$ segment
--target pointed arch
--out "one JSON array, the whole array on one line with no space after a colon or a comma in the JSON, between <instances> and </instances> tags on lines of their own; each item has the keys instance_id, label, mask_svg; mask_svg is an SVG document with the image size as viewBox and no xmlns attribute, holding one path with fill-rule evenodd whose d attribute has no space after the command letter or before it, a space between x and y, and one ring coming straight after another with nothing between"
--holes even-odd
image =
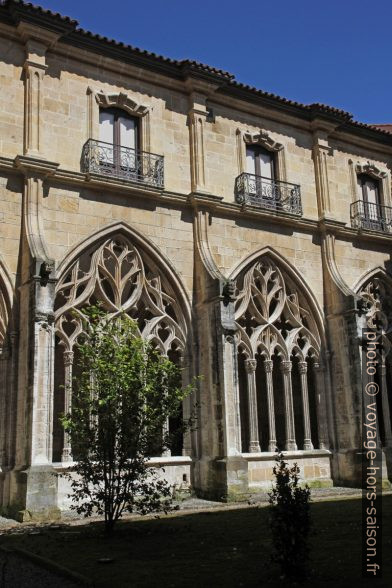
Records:
<instances>
[{"instance_id":1,"label":"pointed arch","mask_svg":"<svg viewBox=\"0 0 392 588\"><path fill-rule=\"evenodd\" d=\"M240 376L238 380L238 395L240 399L241 433L243 451L257 452L261 450L273 452L278 448L289 450L323 448L327 445L321 430L326 421L326 400L320 378L316 384L315 372L322 356L325 345L323 318L321 310L313 294L296 269L272 248L266 246L248 256L232 270L230 277L236 284L234 311L237 328L236 336L238 369Z\"/></svg>"},{"instance_id":2,"label":"pointed arch","mask_svg":"<svg viewBox=\"0 0 392 588\"><path fill-rule=\"evenodd\" d=\"M153 266L159 269L159 273L169 282L178 299L183 315L187 330L190 331L191 325L191 307L188 294L182 281L171 262L166 258L155 244L126 222L121 221L107 225L95 233L82 240L73 247L59 265L56 270L56 279L60 280L76 261L85 252L99 246L105 240L115 237L116 235L125 237L151 261Z\"/></svg>"},{"instance_id":3,"label":"pointed arch","mask_svg":"<svg viewBox=\"0 0 392 588\"><path fill-rule=\"evenodd\" d=\"M366 270L356 281L352 286L352 290L357 294L361 291L362 287L370 280L376 277L379 277L392 286L392 276L381 266L377 266L369 270Z\"/></svg>"},{"instance_id":4,"label":"pointed arch","mask_svg":"<svg viewBox=\"0 0 392 588\"><path fill-rule=\"evenodd\" d=\"M241 262L232 268L228 279L236 281L239 275L264 256L269 257L284 274L287 274L306 300L313 314L320 338L321 347L324 348L326 343L325 337L324 314L316 297L311 289L296 268L276 250L268 245L255 251L242 260Z\"/></svg>"},{"instance_id":5,"label":"pointed arch","mask_svg":"<svg viewBox=\"0 0 392 588\"><path fill-rule=\"evenodd\" d=\"M6 343L7 335L12 325L12 314L11 312L13 304L14 294L14 289L12 284L11 275L2 257L0 255L0 349Z\"/></svg>"}]
</instances>

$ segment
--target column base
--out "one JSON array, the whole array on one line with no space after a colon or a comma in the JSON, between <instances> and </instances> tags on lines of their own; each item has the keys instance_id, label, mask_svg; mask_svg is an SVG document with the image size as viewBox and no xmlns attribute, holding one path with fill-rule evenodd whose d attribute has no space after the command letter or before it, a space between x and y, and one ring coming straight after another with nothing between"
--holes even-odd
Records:
<instances>
[{"instance_id":1,"label":"column base","mask_svg":"<svg viewBox=\"0 0 392 588\"><path fill-rule=\"evenodd\" d=\"M269 443L268 448L268 452L273 453L278 453L277 441L275 440L271 440Z\"/></svg>"},{"instance_id":2,"label":"column base","mask_svg":"<svg viewBox=\"0 0 392 588\"><path fill-rule=\"evenodd\" d=\"M251 441L249 445L249 453L260 453L261 451L260 445L259 442L253 441Z\"/></svg>"},{"instance_id":3,"label":"column base","mask_svg":"<svg viewBox=\"0 0 392 588\"><path fill-rule=\"evenodd\" d=\"M238 456L230 456L222 458L205 458L195 462L194 479L193 483L196 495L201 498L226 502L243 500L247 496L248 490L248 462L240 455Z\"/></svg>"},{"instance_id":4,"label":"column base","mask_svg":"<svg viewBox=\"0 0 392 588\"><path fill-rule=\"evenodd\" d=\"M314 448L313 443L309 440L304 440L304 450L313 450Z\"/></svg>"},{"instance_id":5,"label":"column base","mask_svg":"<svg viewBox=\"0 0 392 588\"><path fill-rule=\"evenodd\" d=\"M53 467L49 464L40 466L29 466L21 468L17 468L7 473L8 480L5 480L9 487L9 492L8 503L3 505L2 509L5 514L10 517L20 521L33 521L42 522L58 520L61 518L61 512L58 506L58 482L57 475Z\"/></svg>"},{"instance_id":6,"label":"column base","mask_svg":"<svg viewBox=\"0 0 392 588\"><path fill-rule=\"evenodd\" d=\"M296 442L294 440L290 440L286 442L285 449L287 451L297 451L298 449Z\"/></svg>"}]
</instances>

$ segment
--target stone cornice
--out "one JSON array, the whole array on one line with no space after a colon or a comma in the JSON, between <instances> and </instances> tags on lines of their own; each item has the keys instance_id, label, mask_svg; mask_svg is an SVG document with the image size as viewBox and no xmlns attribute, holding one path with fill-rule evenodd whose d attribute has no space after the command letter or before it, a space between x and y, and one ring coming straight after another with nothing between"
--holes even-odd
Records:
<instances>
[{"instance_id":1,"label":"stone cornice","mask_svg":"<svg viewBox=\"0 0 392 588\"><path fill-rule=\"evenodd\" d=\"M64 183L86 189L103 188L108 191L134 196L141 195L155 201L157 205L164 204L210 211L215 214L239 220L244 219L250 219L264 221L271 224L289 227L294 231L305 231L319 234L326 233L332 234L339 238L357 243L368 242L392 246L392 235L354 228L341 221L329 218L315 219L294 216L281 211L273 211L249 205L243 206L236 203L226 201L220 196L199 192L184 194L130 183L129 181L95 175L90 175L60 168L58 164L37 158L19 155L14 159L0 156L0 170L7 172L29 174L49 179L53 184Z\"/></svg>"}]
</instances>

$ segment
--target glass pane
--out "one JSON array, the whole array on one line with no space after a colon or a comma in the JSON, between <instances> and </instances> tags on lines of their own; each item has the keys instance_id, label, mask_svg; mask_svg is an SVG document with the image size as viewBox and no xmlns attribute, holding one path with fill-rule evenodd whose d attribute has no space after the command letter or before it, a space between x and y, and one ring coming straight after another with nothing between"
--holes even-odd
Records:
<instances>
[{"instance_id":1,"label":"glass pane","mask_svg":"<svg viewBox=\"0 0 392 588\"><path fill-rule=\"evenodd\" d=\"M126 117L119 117L120 131L120 143L122 147L128 147L126 148L136 149L136 120Z\"/></svg>"},{"instance_id":2,"label":"glass pane","mask_svg":"<svg viewBox=\"0 0 392 588\"><path fill-rule=\"evenodd\" d=\"M260 175L264 177L272 179L272 158L271 154L267 153L259 153L258 158L259 156L260 170Z\"/></svg>"},{"instance_id":3,"label":"glass pane","mask_svg":"<svg viewBox=\"0 0 392 588\"><path fill-rule=\"evenodd\" d=\"M102 141L113 144L114 120L114 114L103 110L100 113L100 133L99 137L100 141Z\"/></svg>"},{"instance_id":4,"label":"glass pane","mask_svg":"<svg viewBox=\"0 0 392 588\"><path fill-rule=\"evenodd\" d=\"M367 196L367 201L372 204L378 204L378 193L377 186L375 182L368 179L365 183L365 188Z\"/></svg>"},{"instance_id":5,"label":"glass pane","mask_svg":"<svg viewBox=\"0 0 392 588\"><path fill-rule=\"evenodd\" d=\"M255 163L256 159L254 150L250 148L247 148L246 153L246 167L247 173L254 174L256 173Z\"/></svg>"},{"instance_id":6,"label":"glass pane","mask_svg":"<svg viewBox=\"0 0 392 588\"><path fill-rule=\"evenodd\" d=\"M101 142L103 142L100 146L99 154L100 164L102 165L109 164L113 164L113 152L114 130L114 114L101 109L100 113L99 138Z\"/></svg>"}]
</instances>

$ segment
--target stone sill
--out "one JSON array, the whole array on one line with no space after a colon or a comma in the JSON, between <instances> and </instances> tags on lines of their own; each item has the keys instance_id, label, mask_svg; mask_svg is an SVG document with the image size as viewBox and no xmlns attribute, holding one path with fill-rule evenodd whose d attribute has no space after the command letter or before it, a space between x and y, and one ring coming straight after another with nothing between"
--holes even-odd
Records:
<instances>
[{"instance_id":1,"label":"stone sill","mask_svg":"<svg viewBox=\"0 0 392 588\"><path fill-rule=\"evenodd\" d=\"M283 451L282 453L285 459L301 459L311 457L316 457L331 456L332 454L330 450L322 449L314 449L312 450ZM260 452L256 453L243 453L241 454L244 459L248 461L275 461L276 453L266 452Z\"/></svg>"},{"instance_id":2,"label":"stone sill","mask_svg":"<svg viewBox=\"0 0 392 588\"><path fill-rule=\"evenodd\" d=\"M155 466L165 465L168 466L191 465L193 460L190 456L164 456L160 457L153 457L148 460L148 465ZM54 469L59 472L71 469L75 466L77 462L73 461L68 462L54 462L51 464Z\"/></svg>"}]
</instances>

